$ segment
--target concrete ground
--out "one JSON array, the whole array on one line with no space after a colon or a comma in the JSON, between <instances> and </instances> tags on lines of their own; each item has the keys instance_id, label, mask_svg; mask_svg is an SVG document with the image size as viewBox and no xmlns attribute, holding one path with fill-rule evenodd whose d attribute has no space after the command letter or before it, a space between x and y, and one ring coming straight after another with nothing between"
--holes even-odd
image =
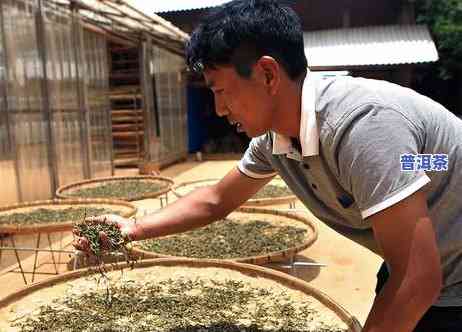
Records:
<instances>
[{"instance_id":1,"label":"concrete ground","mask_svg":"<svg viewBox=\"0 0 462 332\"><path fill-rule=\"evenodd\" d=\"M303 251L297 256L297 260L324 263L326 267L315 267L297 268L292 274L306 281L314 287L324 292L357 318L363 324L371 307L374 296L375 275L382 260L379 256L332 230L311 214L301 203L297 202L296 206L297 212L309 216L320 230L318 240L310 247ZM178 182L220 177L228 172L237 162L236 161L222 161L186 162L174 165L162 171L161 175L174 178ZM0 299L24 287L24 281L16 263L16 259L13 252L3 252L0 262ZM39 253L37 261L38 268L35 277L35 281L43 280L57 274L50 253ZM61 234L52 234L53 248L61 248L72 251L72 234L69 232ZM160 202L156 199L141 200L133 203L139 208L139 216L160 208ZM67 270L67 263L72 255L65 253L60 255L55 254L56 267L59 273ZM36 236L17 236L15 246L33 247L36 243ZM24 270L28 272L32 271L34 264L34 255L21 253L21 260ZM138 170L128 170L118 171L116 175L136 175ZM41 243L41 248L47 248L48 244L46 236L42 236ZM32 273L26 273L27 282L31 281ZM274 208L288 209L288 206L274 206ZM174 196L170 193L169 198L170 202L174 200ZM7 241L3 246L11 244Z\"/></svg>"}]
</instances>

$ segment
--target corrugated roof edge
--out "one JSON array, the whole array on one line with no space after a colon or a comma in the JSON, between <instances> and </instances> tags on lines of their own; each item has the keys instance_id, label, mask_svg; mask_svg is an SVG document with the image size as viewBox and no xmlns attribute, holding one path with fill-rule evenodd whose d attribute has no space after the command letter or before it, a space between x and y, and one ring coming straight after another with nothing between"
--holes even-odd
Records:
<instances>
[{"instance_id":1,"label":"corrugated roof edge","mask_svg":"<svg viewBox=\"0 0 462 332\"><path fill-rule=\"evenodd\" d=\"M311 67L332 67L374 65L410 64L415 63L436 62L439 57L427 25L390 25L388 26L374 26L312 31L304 32L305 50ZM400 48L401 52L396 52L396 48ZM403 46L407 47L407 51L404 50ZM337 56L340 52L342 57Z\"/></svg>"}]
</instances>

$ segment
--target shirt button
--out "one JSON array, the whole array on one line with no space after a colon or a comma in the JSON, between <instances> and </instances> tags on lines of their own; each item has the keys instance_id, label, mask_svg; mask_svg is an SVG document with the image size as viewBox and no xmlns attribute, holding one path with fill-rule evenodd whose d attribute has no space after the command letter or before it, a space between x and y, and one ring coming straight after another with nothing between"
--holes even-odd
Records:
<instances>
[{"instance_id":1,"label":"shirt button","mask_svg":"<svg viewBox=\"0 0 462 332\"><path fill-rule=\"evenodd\" d=\"M342 206L342 207L346 209L350 207L354 202L353 199L346 195L343 195L337 198L339 202Z\"/></svg>"},{"instance_id":2,"label":"shirt button","mask_svg":"<svg viewBox=\"0 0 462 332\"><path fill-rule=\"evenodd\" d=\"M316 190L317 189L317 185L313 183L311 184L312 188Z\"/></svg>"},{"instance_id":3,"label":"shirt button","mask_svg":"<svg viewBox=\"0 0 462 332\"><path fill-rule=\"evenodd\" d=\"M309 168L311 167L307 164L303 164L303 168L307 170L311 169Z\"/></svg>"}]
</instances>

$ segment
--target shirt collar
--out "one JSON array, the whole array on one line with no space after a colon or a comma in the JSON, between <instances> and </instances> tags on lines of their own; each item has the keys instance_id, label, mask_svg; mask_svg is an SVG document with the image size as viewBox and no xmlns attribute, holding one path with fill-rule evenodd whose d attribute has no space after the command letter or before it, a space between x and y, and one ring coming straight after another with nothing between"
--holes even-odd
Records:
<instances>
[{"instance_id":1,"label":"shirt collar","mask_svg":"<svg viewBox=\"0 0 462 332\"><path fill-rule=\"evenodd\" d=\"M302 90L300 136L299 137L302 149L302 157L318 155L319 153L319 136L316 118L315 109L316 98L315 93L315 82L309 70L304 80ZM290 138L276 133L272 131L273 139L273 154L290 154L294 153L295 149L292 145Z\"/></svg>"}]
</instances>

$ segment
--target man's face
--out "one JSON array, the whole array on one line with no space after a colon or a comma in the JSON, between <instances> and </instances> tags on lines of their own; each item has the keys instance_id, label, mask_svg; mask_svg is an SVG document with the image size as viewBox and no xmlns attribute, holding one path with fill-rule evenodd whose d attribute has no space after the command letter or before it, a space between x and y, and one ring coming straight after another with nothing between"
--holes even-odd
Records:
<instances>
[{"instance_id":1,"label":"man's face","mask_svg":"<svg viewBox=\"0 0 462 332\"><path fill-rule=\"evenodd\" d=\"M272 115L273 111L272 102L273 97L269 92L258 72L253 71L251 77L247 79L242 77L235 71L234 67L228 66L221 66L215 69L209 69L205 70L204 74L207 86L214 92L216 113L219 117L226 116L229 122L236 127L239 132L244 132L250 137L257 137L269 131L272 127Z\"/></svg>"}]
</instances>

